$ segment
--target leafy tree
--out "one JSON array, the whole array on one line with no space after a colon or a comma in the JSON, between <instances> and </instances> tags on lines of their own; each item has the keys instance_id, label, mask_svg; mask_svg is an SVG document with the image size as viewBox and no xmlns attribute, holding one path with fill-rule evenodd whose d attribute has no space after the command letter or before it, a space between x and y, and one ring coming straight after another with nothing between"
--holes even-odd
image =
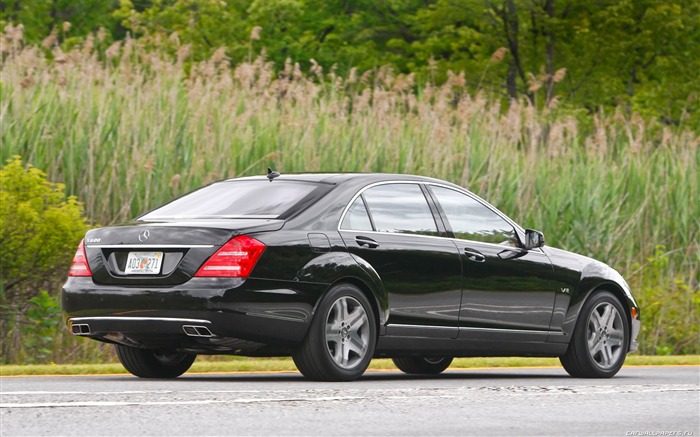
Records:
<instances>
[{"instance_id":1,"label":"leafy tree","mask_svg":"<svg viewBox=\"0 0 700 437\"><path fill-rule=\"evenodd\" d=\"M205 59L222 46L235 50L246 44L248 40L244 35L247 24L245 10L250 2L249 0L232 1L206 0L160 0L136 2L121 0L119 9L113 15L120 20L123 26L136 36L159 35L162 43L167 45L168 37L172 37L179 43L192 45L194 59Z\"/></svg>"},{"instance_id":2,"label":"leafy tree","mask_svg":"<svg viewBox=\"0 0 700 437\"><path fill-rule=\"evenodd\" d=\"M87 229L82 206L73 195L66 199L64 185L48 182L43 172L29 165L24 166L19 156L11 159L0 171L0 245L2 252L0 259L0 330L3 334L2 357L10 360L21 346L21 333L35 330L45 337L47 330L35 328L47 325L47 321L29 319L30 314L37 314L44 310L55 316L56 303L47 298L46 292L56 293L59 284L65 280L72 257L81 238ZM36 345L37 340L29 336L25 343Z\"/></svg>"},{"instance_id":3,"label":"leafy tree","mask_svg":"<svg viewBox=\"0 0 700 437\"><path fill-rule=\"evenodd\" d=\"M342 75L354 68L362 72L387 65L402 73L415 73L420 79L443 82L453 73L463 72L468 87L513 99L524 97L541 106L555 107L557 103L595 113L599 107L623 107L628 113L639 112L671 124L700 124L700 56L700 3L696 0L605 0L593 2L576 0L319 0L119 0L10 0L0 0L3 23L23 23L27 42L37 43L56 29L60 41L81 37L104 26L115 40L124 37L127 32L136 37L146 37L173 51L190 43L190 60L205 60L225 46L225 55L235 64L263 53L281 70L287 59L301 63L304 69L315 63L328 70L335 64ZM72 22L71 30L63 30L63 21Z\"/></svg>"},{"instance_id":4,"label":"leafy tree","mask_svg":"<svg viewBox=\"0 0 700 437\"><path fill-rule=\"evenodd\" d=\"M60 33L61 38L72 37L83 37L102 28L115 37L123 36L123 31L119 29L118 21L111 15L118 5L118 0L0 0L0 22L4 24L20 24L24 25L25 41L32 43L39 43L53 32Z\"/></svg>"},{"instance_id":5,"label":"leafy tree","mask_svg":"<svg viewBox=\"0 0 700 437\"><path fill-rule=\"evenodd\" d=\"M592 112L602 105L611 107L622 105L628 110L658 117L677 125L690 115L696 123L700 121L697 91L700 87L700 57L692 54L700 53L700 3L692 0L675 0L660 2L653 0L612 0L594 3L577 0L439 0L417 11L415 25L420 35L406 55L413 58L412 69L426 69L426 60L432 58L440 70L466 70L469 83L488 86L494 91L504 90L511 99L523 96L534 99L541 95L543 104L548 104L557 96L565 98L569 104L586 107ZM489 53L497 53L500 46L507 50L503 65L493 66L488 63Z\"/></svg>"},{"instance_id":6,"label":"leafy tree","mask_svg":"<svg viewBox=\"0 0 700 437\"><path fill-rule=\"evenodd\" d=\"M568 60L571 64L572 80L566 88L567 93L578 102L590 107L621 104L629 111L644 112L648 115L659 116L669 122L680 123L683 110L698 113L697 92L700 87L700 59L697 55L700 51L700 3L693 0L674 0L662 2L651 0L620 0L604 3L598 7L584 7L571 27L576 29L574 42L571 46L571 55Z\"/></svg>"}]
</instances>

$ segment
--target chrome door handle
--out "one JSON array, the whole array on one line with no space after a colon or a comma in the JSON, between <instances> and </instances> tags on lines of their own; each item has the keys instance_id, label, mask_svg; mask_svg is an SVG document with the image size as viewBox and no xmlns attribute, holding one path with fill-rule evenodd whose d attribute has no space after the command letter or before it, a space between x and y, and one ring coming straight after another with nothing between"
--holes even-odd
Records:
<instances>
[{"instance_id":1,"label":"chrome door handle","mask_svg":"<svg viewBox=\"0 0 700 437\"><path fill-rule=\"evenodd\" d=\"M464 249L464 251L467 257L470 261L479 262L485 262L486 258L484 255L477 251L469 249Z\"/></svg>"},{"instance_id":2,"label":"chrome door handle","mask_svg":"<svg viewBox=\"0 0 700 437\"><path fill-rule=\"evenodd\" d=\"M379 247L379 243L378 243L374 240L370 238L362 236L356 236L355 239L356 242L359 246L364 247L371 248L375 248Z\"/></svg>"}]
</instances>

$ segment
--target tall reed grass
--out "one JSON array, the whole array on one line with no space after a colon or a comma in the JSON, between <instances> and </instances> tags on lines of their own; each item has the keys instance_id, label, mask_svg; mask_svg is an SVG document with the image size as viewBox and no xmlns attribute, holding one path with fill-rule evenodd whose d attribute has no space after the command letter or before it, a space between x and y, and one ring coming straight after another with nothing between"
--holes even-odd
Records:
<instances>
[{"instance_id":1,"label":"tall reed grass","mask_svg":"<svg viewBox=\"0 0 700 437\"><path fill-rule=\"evenodd\" d=\"M189 63L187 45L171 55L146 43L130 39L107 47L93 37L66 53L50 41L43 47L23 46L17 32L10 28L1 38L2 64L0 116L1 160L16 154L47 172L51 179L65 183L70 194L78 195L95 226L125 221L182 193L217 179L263 173L268 165L285 173L319 171L416 173L445 179L466 187L495 204L517 222L544 231L549 244L595 257L619 269L637 289L643 289L654 260L661 256L668 258L653 296L637 291L643 307L679 297L670 291L678 280L682 285L684 329L697 338L700 308L698 278L700 263L700 128L665 126L620 112L585 114L557 107L539 109L522 100L506 105L481 93L467 93L462 76L452 75L446 84L414 83L411 76L395 75L388 69L343 78L314 65L308 73L289 61L279 73L263 58L231 66L222 49L206 62ZM646 315L644 336L663 335L663 304ZM700 345L686 342L683 350L699 351Z\"/></svg>"}]
</instances>

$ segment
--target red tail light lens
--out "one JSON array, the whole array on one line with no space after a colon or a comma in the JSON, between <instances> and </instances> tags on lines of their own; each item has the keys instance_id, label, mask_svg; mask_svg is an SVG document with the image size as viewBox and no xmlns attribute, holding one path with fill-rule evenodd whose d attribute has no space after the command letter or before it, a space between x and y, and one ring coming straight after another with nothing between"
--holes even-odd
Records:
<instances>
[{"instance_id":1,"label":"red tail light lens","mask_svg":"<svg viewBox=\"0 0 700 437\"><path fill-rule=\"evenodd\" d=\"M92 276L90 268L88 264L83 241L81 241L79 245L75 255L72 261L68 276L73 277L88 277Z\"/></svg>"},{"instance_id":2,"label":"red tail light lens","mask_svg":"<svg viewBox=\"0 0 700 437\"><path fill-rule=\"evenodd\" d=\"M253 268L265 249L266 246L261 242L253 238L242 235L233 238L225 244L201 266L194 277L248 277Z\"/></svg>"}]
</instances>

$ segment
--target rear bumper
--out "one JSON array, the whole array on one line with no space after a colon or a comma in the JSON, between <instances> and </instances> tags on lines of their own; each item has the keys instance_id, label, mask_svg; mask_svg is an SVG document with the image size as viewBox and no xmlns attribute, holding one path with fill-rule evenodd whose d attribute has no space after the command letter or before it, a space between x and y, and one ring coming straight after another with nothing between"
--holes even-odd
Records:
<instances>
[{"instance_id":1,"label":"rear bumper","mask_svg":"<svg viewBox=\"0 0 700 437\"><path fill-rule=\"evenodd\" d=\"M73 334L105 341L144 347L162 347L186 349L203 353L242 353L247 349L268 345L292 347L303 340L311 320L315 303L328 286L323 284L246 279L194 278L182 285L160 288L152 287L146 288L102 285L95 284L91 278L70 277L64 286L62 292L62 303L67 325Z\"/></svg>"}]
</instances>

